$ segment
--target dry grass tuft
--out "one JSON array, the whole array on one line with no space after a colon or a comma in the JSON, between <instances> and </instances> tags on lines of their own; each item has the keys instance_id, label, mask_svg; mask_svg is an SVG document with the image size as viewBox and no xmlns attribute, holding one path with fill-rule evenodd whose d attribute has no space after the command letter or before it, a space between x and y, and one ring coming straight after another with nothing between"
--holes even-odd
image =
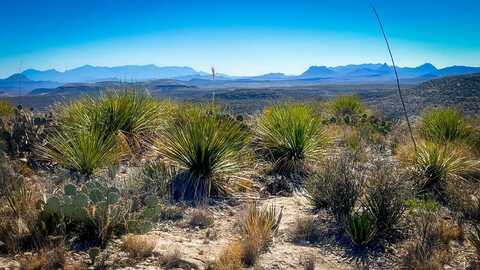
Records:
<instances>
[{"instance_id":1,"label":"dry grass tuft","mask_svg":"<svg viewBox=\"0 0 480 270\"><path fill-rule=\"evenodd\" d=\"M416 226L416 238L407 248L407 253L403 260L404 269L423 269L427 270L434 269L442 269L444 264L448 262L451 256L450 251L450 242L454 240L459 240L462 234L460 227L446 220L440 220L438 216L434 213L423 213L418 218Z\"/></svg>"},{"instance_id":2,"label":"dry grass tuft","mask_svg":"<svg viewBox=\"0 0 480 270\"><path fill-rule=\"evenodd\" d=\"M192 212L189 223L189 225L193 227L198 227L202 229L208 228L208 227L212 226L214 222L213 218L210 213L206 210L197 209Z\"/></svg>"},{"instance_id":3,"label":"dry grass tuft","mask_svg":"<svg viewBox=\"0 0 480 270\"><path fill-rule=\"evenodd\" d=\"M64 269L65 263L65 250L63 245L50 249L45 248L41 250L37 253L27 256L20 257L20 268L23 270L33 270L56 269Z\"/></svg>"},{"instance_id":4,"label":"dry grass tuft","mask_svg":"<svg viewBox=\"0 0 480 270\"><path fill-rule=\"evenodd\" d=\"M306 256L305 256L303 260L304 260L303 264L304 270L315 270L316 259L315 255L311 254Z\"/></svg>"},{"instance_id":5,"label":"dry grass tuft","mask_svg":"<svg viewBox=\"0 0 480 270\"><path fill-rule=\"evenodd\" d=\"M299 219L296 223L295 226L292 231L292 238L294 242L306 242L313 243L317 242L320 238L321 237L321 233L318 225L314 217L307 217Z\"/></svg>"},{"instance_id":6,"label":"dry grass tuft","mask_svg":"<svg viewBox=\"0 0 480 270\"><path fill-rule=\"evenodd\" d=\"M208 266L207 269L212 270L238 270L243 269L242 259L243 255L243 247L241 241L236 241L226 247L214 263Z\"/></svg>"},{"instance_id":7,"label":"dry grass tuft","mask_svg":"<svg viewBox=\"0 0 480 270\"><path fill-rule=\"evenodd\" d=\"M155 242L150 236L142 235L135 235L129 234L122 237L123 243L123 249L129 253L130 257L135 258L143 258L151 256L155 247Z\"/></svg>"}]
</instances>

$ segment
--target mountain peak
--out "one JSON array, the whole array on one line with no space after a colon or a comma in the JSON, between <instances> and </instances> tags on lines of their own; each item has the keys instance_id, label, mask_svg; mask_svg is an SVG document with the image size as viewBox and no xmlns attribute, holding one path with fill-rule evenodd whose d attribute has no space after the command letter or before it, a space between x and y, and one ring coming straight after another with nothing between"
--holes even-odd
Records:
<instances>
[{"instance_id":1,"label":"mountain peak","mask_svg":"<svg viewBox=\"0 0 480 270\"><path fill-rule=\"evenodd\" d=\"M16 73L12 75L5 79L5 80L10 81L14 82L12 81L24 82L31 81L28 77L21 73Z\"/></svg>"}]
</instances>

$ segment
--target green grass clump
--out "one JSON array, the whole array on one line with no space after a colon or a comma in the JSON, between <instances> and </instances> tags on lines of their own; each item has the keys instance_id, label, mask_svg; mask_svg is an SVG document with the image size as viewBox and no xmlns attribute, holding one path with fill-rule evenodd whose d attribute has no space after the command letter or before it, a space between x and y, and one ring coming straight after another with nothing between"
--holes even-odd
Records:
<instances>
[{"instance_id":1,"label":"green grass clump","mask_svg":"<svg viewBox=\"0 0 480 270\"><path fill-rule=\"evenodd\" d=\"M466 120L461 113L451 108L435 108L424 113L421 122L420 131L423 137L430 141L442 144L466 139L471 132Z\"/></svg>"},{"instance_id":2,"label":"green grass clump","mask_svg":"<svg viewBox=\"0 0 480 270\"><path fill-rule=\"evenodd\" d=\"M250 134L240 123L230 117L220 114L217 110L203 106L190 106L178 111L178 115L171 120L162 132L158 145L159 152L164 157L166 162L171 164L180 169L180 174L175 178L174 197L182 197L189 200L202 201L209 198L211 194L226 194L230 192L233 184L231 180L247 167L250 155L248 146L250 142Z\"/></svg>"},{"instance_id":3,"label":"green grass clump","mask_svg":"<svg viewBox=\"0 0 480 270\"><path fill-rule=\"evenodd\" d=\"M288 175L294 173L303 174L308 172L308 164L319 160L327 146L329 139L325 132L320 120L315 114L314 110L311 106L303 104L285 104L281 105L276 105L266 109L257 121L258 126L256 134L256 141L260 150L265 154L269 160L273 162L273 171L281 174Z\"/></svg>"},{"instance_id":4,"label":"green grass clump","mask_svg":"<svg viewBox=\"0 0 480 270\"><path fill-rule=\"evenodd\" d=\"M358 97L351 95L341 95L336 97L332 100L331 100L329 104L329 108L333 115L339 118L343 118L347 117L352 118L357 117L365 111L365 107Z\"/></svg>"}]
</instances>

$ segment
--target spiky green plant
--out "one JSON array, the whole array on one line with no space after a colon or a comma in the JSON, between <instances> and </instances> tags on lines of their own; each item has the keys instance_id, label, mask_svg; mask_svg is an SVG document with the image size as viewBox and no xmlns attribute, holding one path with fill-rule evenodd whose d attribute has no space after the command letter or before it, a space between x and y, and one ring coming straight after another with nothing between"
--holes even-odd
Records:
<instances>
[{"instance_id":1,"label":"spiky green plant","mask_svg":"<svg viewBox=\"0 0 480 270\"><path fill-rule=\"evenodd\" d=\"M39 151L42 158L58 164L65 168L82 174L88 176L92 175L97 169L103 168L113 164L121 157L122 150L115 136L110 134L105 134L100 130L86 130L82 129L76 130L68 130L57 130L48 136L46 145L39 146Z\"/></svg>"},{"instance_id":2,"label":"spiky green plant","mask_svg":"<svg viewBox=\"0 0 480 270\"><path fill-rule=\"evenodd\" d=\"M102 130L104 134L121 135L125 137L130 147L134 150L139 149L148 144L152 143L157 131L162 127L162 124L165 120L165 116L170 110L171 104L158 102L144 93L132 90L122 90L109 92L97 98L87 97L73 103L61 110L61 115L60 124L68 129L95 129Z\"/></svg>"},{"instance_id":3,"label":"spiky green plant","mask_svg":"<svg viewBox=\"0 0 480 270\"><path fill-rule=\"evenodd\" d=\"M467 180L478 176L480 172L480 161L469 157L462 149L457 146L448 144L446 145L426 142L426 144L420 145L412 162L415 168L422 176L422 181L419 183L422 190L434 189L438 190L443 181L452 180Z\"/></svg>"},{"instance_id":4,"label":"spiky green plant","mask_svg":"<svg viewBox=\"0 0 480 270\"><path fill-rule=\"evenodd\" d=\"M81 99L58 109L58 118L56 128L47 136L46 145L39 146L40 154L45 159L59 164L68 169L87 175L93 174L96 170L110 165L117 161L120 156L127 154L134 155L149 147L152 143L163 123L165 114L169 111L169 104L162 104L143 93L130 90L110 92L98 97L89 97Z\"/></svg>"},{"instance_id":5,"label":"spiky green plant","mask_svg":"<svg viewBox=\"0 0 480 270\"><path fill-rule=\"evenodd\" d=\"M437 109L432 109L425 112L422 117L420 130L423 137L430 141L437 143L446 143L466 139L471 132L466 120L461 113L451 108L435 108Z\"/></svg>"},{"instance_id":6,"label":"spiky green plant","mask_svg":"<svg viewBox=\"0 0 480 270\"><path fill-rule=\"evenodd\" d=\"M256 142L260 151L267 156L267 159L273 163L273 171L281 174L288 175L293 173L304 174L309 172L309 163L318 161L321 157L328 144L329 140L327 136L320 120L315 114L314 110L311 106L303 104L281 104L266 108L257 121Z\"/></svg>"},{"instance_id":7,"label":"spiky green plant","mask_svg":"<svg viewBox=\"0 0 480 270\"><path fill-rule=\"evenodd\" d=\"M356 117L365 111L365 107L358 97L351 95L339 95L330 101L329 106L330 111L336 116L344 118L345 117Z\"/></svg>"},{"instance_id":8,"label":"spiky green plant","mask_svg":"<svg viewBox=\"0 0 480 270\"><path fill-rule=\"evenodd\" d=\"M158 147L160 154L164 157L166 162L171 164L180 169L180 174L175 178L174 197L200 202L207 199L212 194L227 194L236 181L232 181L249 163L250 154L248 147L250 140L249 132L232 118L221 114L213 108L200 105L196 106L185 106L161 133Z\"/></svg>"},{"instance_id":9,"label":"spiky green plant","mask_svg":"<svg viewBox=\"0 0 480 270\"><path fill-rule=\"evenodd\" d=\"M358 213L356 212L351 215L347 221L345 229L347 233L355 244L361 246L365 246L374 239L376 232L376 228L374 220L366 213Z\"/></svg>"}]
</instances>

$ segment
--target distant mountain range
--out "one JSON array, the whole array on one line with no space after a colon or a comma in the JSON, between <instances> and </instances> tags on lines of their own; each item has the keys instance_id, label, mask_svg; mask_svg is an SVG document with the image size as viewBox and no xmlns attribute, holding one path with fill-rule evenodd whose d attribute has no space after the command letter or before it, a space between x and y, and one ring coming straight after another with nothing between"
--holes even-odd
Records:
<instances>
[{"instance_id":1,"label":"distant mountain range","mask_svg":"<svg viewBox=\"0 0 480 270\"><path fill-rule=\"evenodd\" d=\"M111 67L104 67L87 65L61 72L53 69L43 71L32 69L28 69L19 74L15 74L5 79L0 79L0 91L11 95L20 90L27 90L55 88L70 83L90 83L106 81L121 81L138 82L162 79L171 79L190 82L194 85L211 80L211 74L204 72L198 71L190 67L169 66L161 67L154 65L131 65ZM394 81L394 73L392 67L386 64L360 64L333 67L319 66L312 66L300 75L287 75L283 73L271 73L255 76L233 76L225 74L216 74L216 81L224 82L271 83L286 83L293 85L307 83L326 83L330 84L341 83L386 83ZM418 83L428 80L447 76L480 73L480 67L458 66L453 66L439 69L429 63L415 67L401 67L397 69L402 80L411 83Z\"/></svg>"}]
</instances>

